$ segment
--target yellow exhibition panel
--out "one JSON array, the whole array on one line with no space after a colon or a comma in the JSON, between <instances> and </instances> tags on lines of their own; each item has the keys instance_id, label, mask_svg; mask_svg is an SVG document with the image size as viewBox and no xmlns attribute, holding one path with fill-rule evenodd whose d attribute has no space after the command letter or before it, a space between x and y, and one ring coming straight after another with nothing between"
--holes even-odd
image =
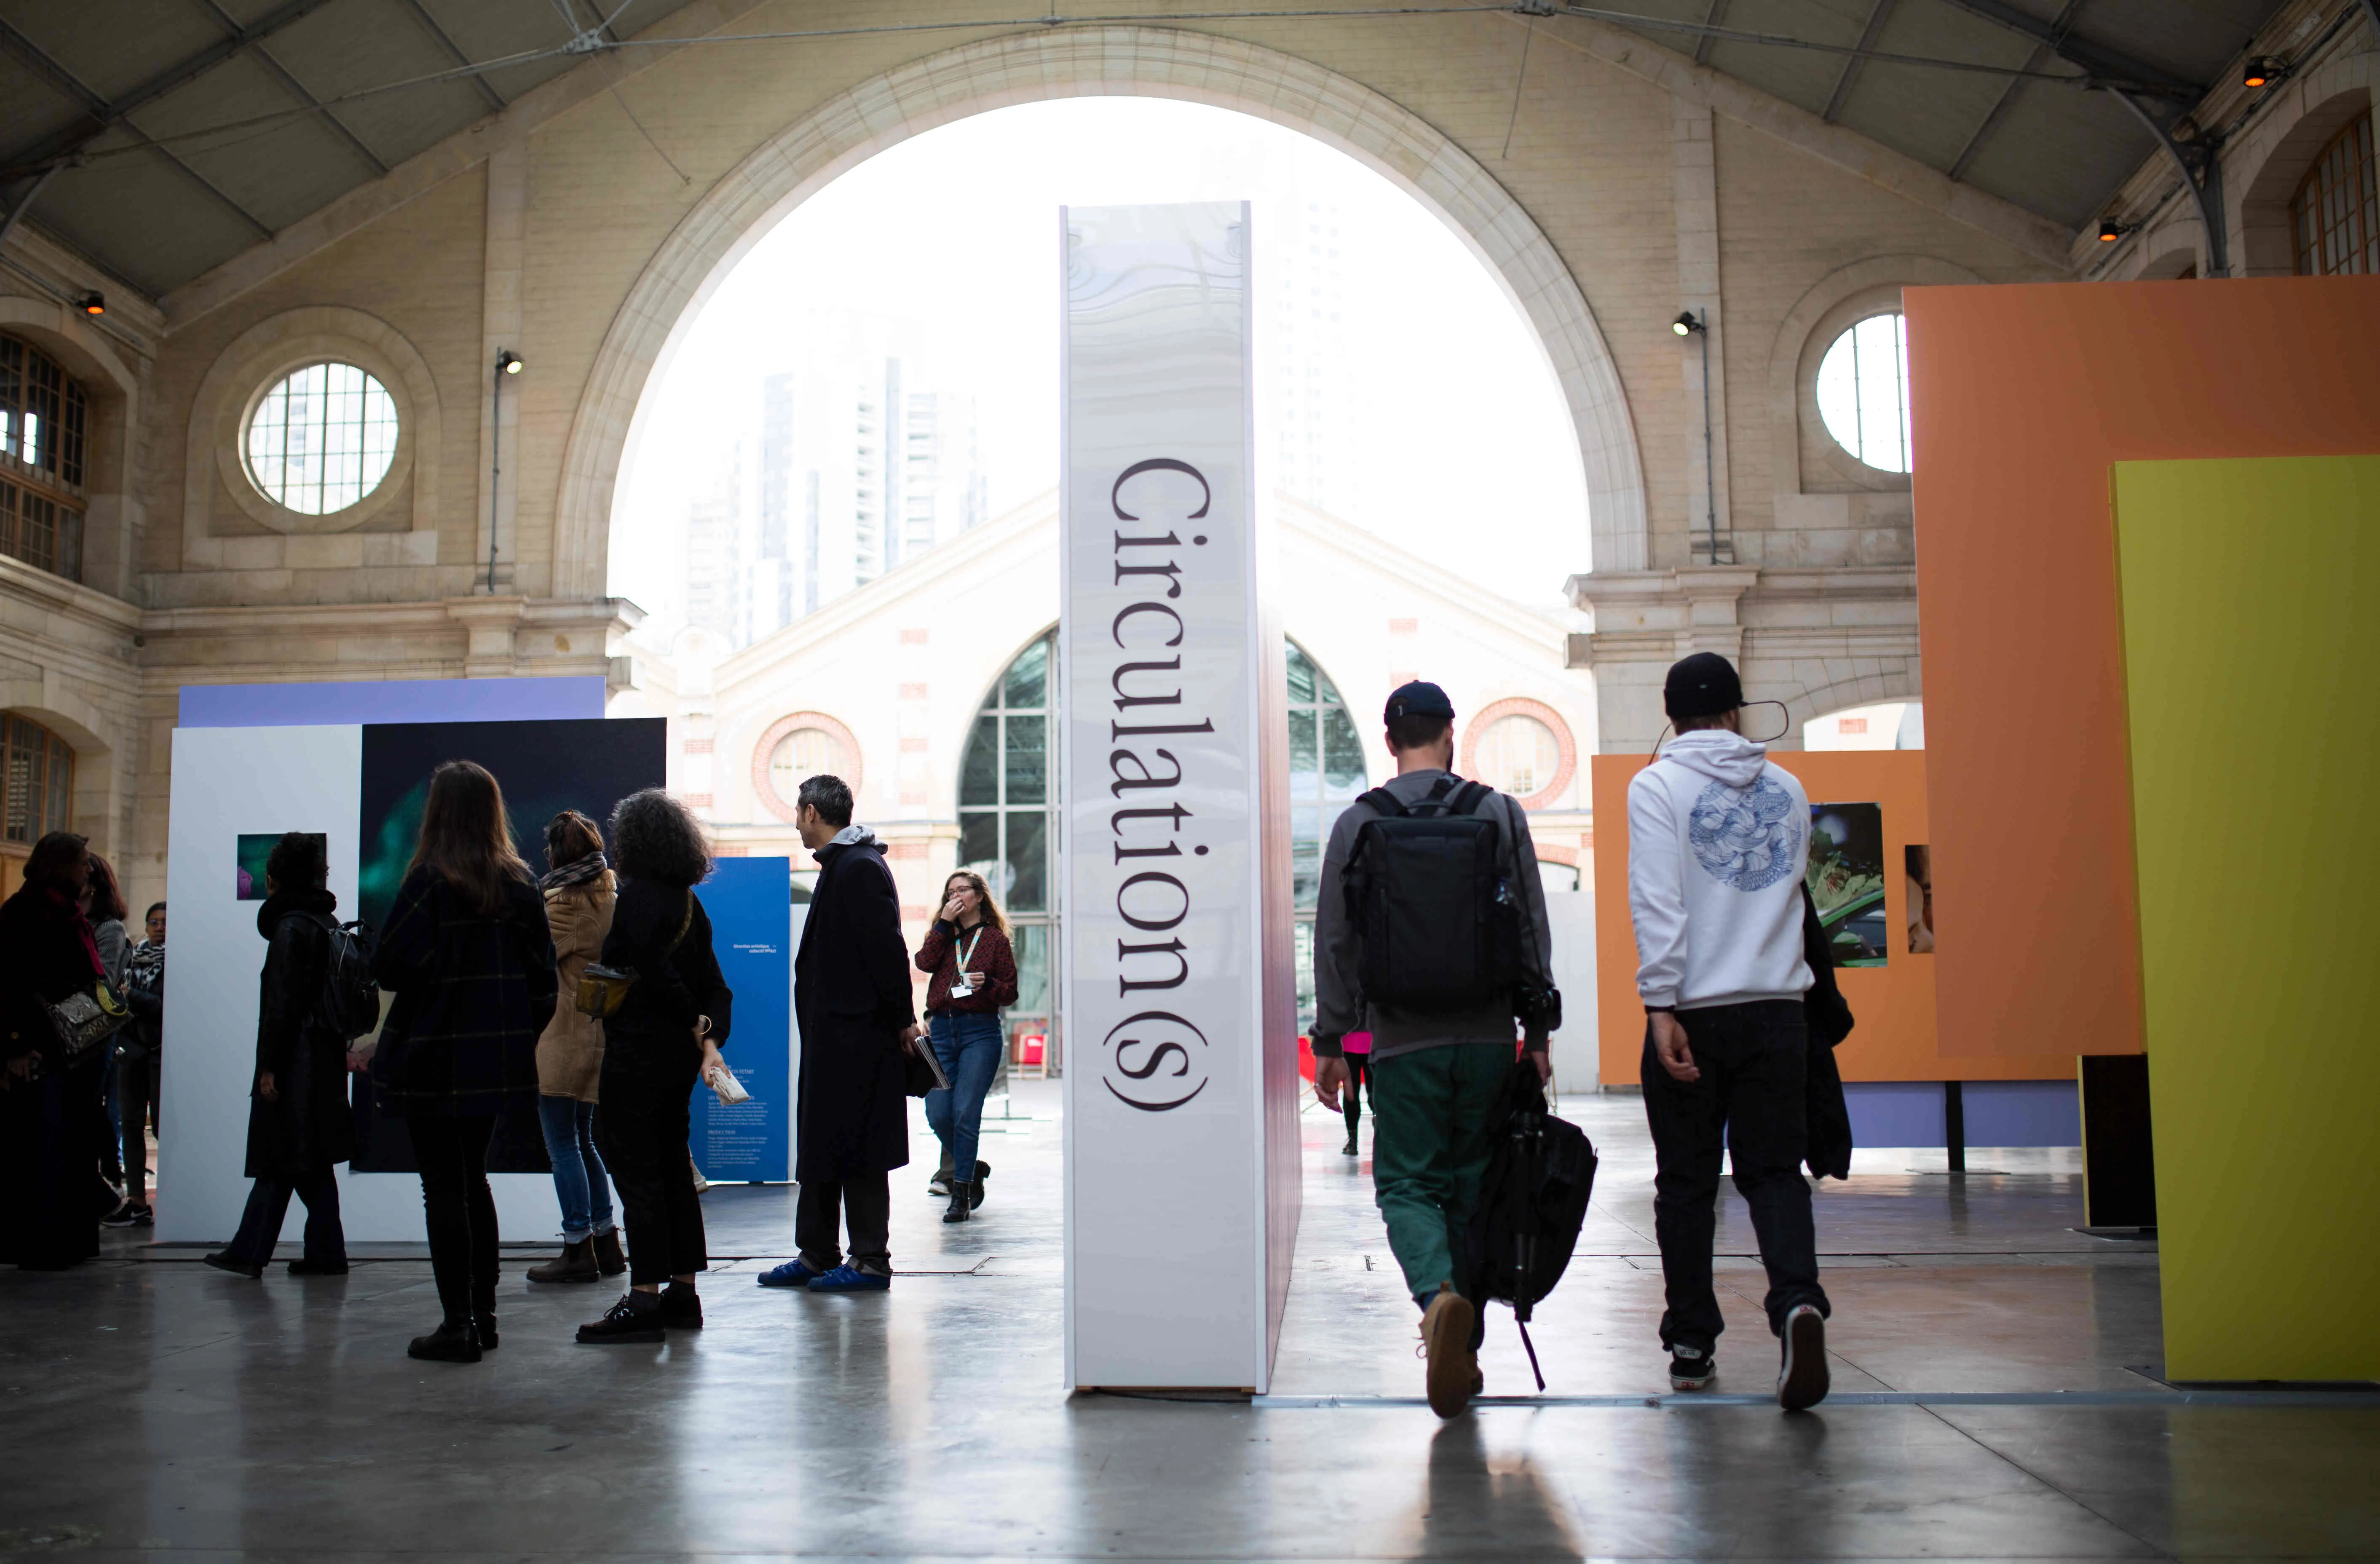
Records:
<instances>
[{"instance_id":1,"label":"yellow exhibition panel","mask_svg":"<svg viewBox=\"0 0 2380 1564\"><path fill-rule=\"evenodd\" d=\"M2380 939L2371 835L2379 755L2369 629L2380 582L2380 456L2118 462L2113 477L2137 862L2145 1033L2152 1083L2168 1376L2181 1380L2380 1379L2380 1182L2371 1172L2372 1114L2380 1098L2380 1041L2367 980Z\"/></svg>"}]
</instances>

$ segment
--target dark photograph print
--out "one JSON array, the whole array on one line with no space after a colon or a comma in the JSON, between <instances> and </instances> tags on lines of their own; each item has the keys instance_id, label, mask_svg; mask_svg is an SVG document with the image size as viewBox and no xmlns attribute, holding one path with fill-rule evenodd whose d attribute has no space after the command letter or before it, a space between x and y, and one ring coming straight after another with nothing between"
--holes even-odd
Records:
<instances>
[{"instance_id":1,"label":"dark photograph print","mask_svg":"<svg viewBox=\"0 0 2380 1564\"><path fill-rule=\"evenodd\" d=\"M513 828L514 845L534 874L544 873L543 827L560 810L573 808L605 823L619 798L665 782L665 721L662 719L591 720L364 725L363 730L358 909L340 911L382 928L417 845L431 770L447 760L468 759L487 769L497 779ZM409 1136L398 1117L382 1108L367 1074L353 1077L359 1149L351 1166L358 1172L416 1172ZM550 1172L532 1097L501 1121L489 1155L490 1172Z\"/></svg>"},{"instance_id":2,"label":"dark photograph print","mask_svg":"<svg viewBox=\"0 0 2380 1564\"><path fill-rule=\"evenodd\" d=\"M1814 803L1807 885L1839 967L1880 967L1888 964L1889 940L1880 805L1874 803Z\"/></svg>"},{"instance_id":3,"label":"dark photograph print","mask_svg":"<svg viewBox=\"0 0 2380 1564\"><path fill-rule=\"evenodd\" d=\"M1908 926L1908 950L1912 953L1932 954L1935 951L1934 903L1929 844L1913 844L1904 848L1906 915Z\"/></svg>"},{"instance_id":4,"label":"dark photograph print","mask_svg":"<svg viewBox=\"0 0 2380 1564\"><path fill-rule=\"evenodd\" d=\"M237 899L242 901L262 901L267 899L266 865L272 850L283 839L283 832L240 833L237 839L236 854L237 870ZM315 833L317 840L323 840L322 833Z\"/></svg>"}]
</instances>

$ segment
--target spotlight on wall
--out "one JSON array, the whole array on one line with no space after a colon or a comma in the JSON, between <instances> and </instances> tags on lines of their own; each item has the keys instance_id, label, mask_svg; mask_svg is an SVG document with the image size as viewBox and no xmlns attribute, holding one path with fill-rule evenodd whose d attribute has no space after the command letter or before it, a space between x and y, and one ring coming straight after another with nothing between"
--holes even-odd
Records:
<instances>
[{"instance_id":1,"label":"spotlight on wall","mask_svg":"<svg viewBox=\"0 0 2380 1564\"><path fill-rule=\"evenodd\" d=\"M2122 224L2111 218L2105 218L2098 224L2097 239L2104 243L2111 243L2136 231L2136 225Z\"/></svg>"},{"instance_id":2,"label":"spotlight on wall","mask_svg":"<svg viewBox=\"0 0 2380 1564\"><path fill-rule=\"evenodd\" d=\"M498 362L498 368L502 373L509 375L520 373L525 361L507 349L500 352Z\"/></svg>"},{"instance_id":3,"label":"spotlight on wall","mask_svg":"<svg viewBox=\"0 0 2380 1564\"><path fill-rule=\"evenodd\" d=\"M2251 89L2263 88L2280 76L2284 69L2284 63L2274 56L2253 56L2247 62L2242 73L2242 86Z\"/></svg>"},{"instance_id":4,"label":"spotlight on wall","mask_svg":"<svg viewBox=\"0 0 2380 1564\"><path fill-rule=\"evenodd\" d=\"M1675 334L1683 337L1706 330L1704 324L1692 310L1682 311L1670 327Z\"/></svg>"},{"instance_id":5,"label":"spotlight on wall","mask_svg":"<svg viewBox=\"0 0 2380 1564\"><path fill-rule=\"evenodd\" d=\"M105 309L105 301L103 294L94 290L83 293L75 299L75 307L88 316L96 317L103 315Z\"/></svg>"}]
</instances>

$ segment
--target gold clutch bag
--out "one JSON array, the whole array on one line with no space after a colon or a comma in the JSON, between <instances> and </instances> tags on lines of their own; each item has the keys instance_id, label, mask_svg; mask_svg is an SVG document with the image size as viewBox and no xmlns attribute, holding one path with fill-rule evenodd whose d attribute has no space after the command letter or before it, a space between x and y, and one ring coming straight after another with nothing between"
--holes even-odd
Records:
<instances>
[{"instance_id":1,"label":"gold clutch bag","mask_svg":"<svg viewBox=\"0 0 2380 1564\"><path fill-rule=\"evenodd\" d=\"M638 976L632 970L613 968L593 963L582 972L576 990L576 1008L579 1012L601 1019L613 1016L620 1010Z\"/></svg>"}]
</instances>

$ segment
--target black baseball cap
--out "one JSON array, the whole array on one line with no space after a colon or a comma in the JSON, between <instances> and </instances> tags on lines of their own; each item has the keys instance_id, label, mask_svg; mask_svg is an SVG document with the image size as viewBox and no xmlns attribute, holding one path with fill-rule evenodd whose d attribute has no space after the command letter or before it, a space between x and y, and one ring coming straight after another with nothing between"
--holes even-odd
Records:
<instances>
[{"instance_id":1,"label":"black baseball cap","mask_svg":"<svg viewBox=\"0 0 2380 1564\"><path fill-rule=\"evenodd\" d=\"M1402 685L1391 694L1385 708L1384 721L1392 722L1401 718L1412 716L1438 717L1451 721L1456 715L1451 700L1440 686L1426 681L1413 681Z\"/></svg>"},{"instance_id":2,"label":"black baseball cap","mask_svg":"<svg viewBox=\"0 0 2380 1564\"><path fill-rule=\"evenodd\" d=\"M1673 664L1667 673L1664 688L1665 711L1671 721L1719 715L1745 705L1738 672L1725 657L1708 651L1688 656Z\"/></svg>"}]
</instances>

